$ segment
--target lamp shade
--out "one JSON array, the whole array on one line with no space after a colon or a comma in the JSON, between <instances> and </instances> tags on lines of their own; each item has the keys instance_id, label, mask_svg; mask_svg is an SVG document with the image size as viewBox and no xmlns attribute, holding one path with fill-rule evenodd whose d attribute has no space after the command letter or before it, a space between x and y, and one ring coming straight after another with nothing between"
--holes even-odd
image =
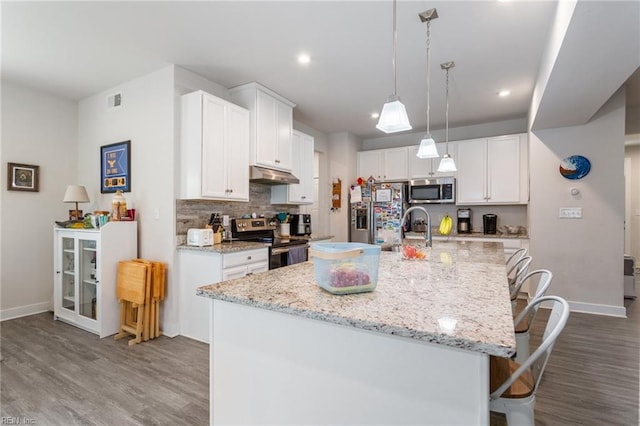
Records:
<instances>
[{"instance_id":1,"label":"lamp shade","mask_svg":"<svg viewBox=\"0 0 640 426\"><path fill-rule=\"evenodd\" d=\"M445 154L441 160L439 166L437 170L439 172L453 172L457 171L457 169L454 161L449 154Z\"/></svg>"},{"instance_id":2,"label":"lamp shade","mask_svg":"<svg viewBox=\"0 0 640 426\"><path fill-rule=\"evenodd\" d=\"M416 155L419 159L435 158L440 157L434 140L429 134L426 134L421 141L418 151Z\"/></svg>"},{"instance_id":3,"label":"lamp shade","mask_svg":"<svg viewBox=\"0 0 640 426\"><path fill-rule=\"evenodd\" d=\"M69 185L65 193L64 197L63 202L73 202L77 203L84 202L89 202L90 200L86 190L84 186L78 185Z\"/></svg>"},{"instance_id":4,"label":"lamp shade","mask_svg":"<svg viewBox=\"0 0 640 426\"><path fill-rule=\"evenodd\" d=\"M391 133L413 129L411 128L405 107L401 102L399 96L391 95L383 106L376 128L386 133Z\"/></svg>"}]
</instances>

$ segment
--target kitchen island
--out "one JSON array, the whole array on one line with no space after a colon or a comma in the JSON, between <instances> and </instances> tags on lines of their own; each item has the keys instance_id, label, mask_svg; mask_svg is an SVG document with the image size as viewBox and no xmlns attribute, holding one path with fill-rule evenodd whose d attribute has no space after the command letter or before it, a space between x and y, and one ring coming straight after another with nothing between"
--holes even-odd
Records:
<instances>
[{"instance_id":1,"label":"kitchen island","mask_svg":"<svg viewBox=\"0 0 640 426\"><path fill-rule=\"evenodd\" d=\"M434 242L426 260L401 260L399 253L381 252L378 286L373 292L335 297L315 284L313 262L307 262L200 288L196 293L213 299L210 357L211 390L210 424L488 424L489 364L487 355L510 356L515 352L515 341L502 244L490 242Z\"/></svg>"}]
</instances>

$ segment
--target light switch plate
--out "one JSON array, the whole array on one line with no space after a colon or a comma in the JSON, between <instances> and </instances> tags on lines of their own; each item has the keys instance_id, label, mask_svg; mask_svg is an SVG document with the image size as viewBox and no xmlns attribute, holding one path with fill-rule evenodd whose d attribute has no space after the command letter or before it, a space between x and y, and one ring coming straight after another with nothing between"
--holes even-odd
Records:
<instances>
[{"instance_id":1,"label":"light switch plate","mask_svg":"<svg viewBox=\"0 0 640 426\"><path fill-rule=\"evenodd\" d=\"M559 211L559 218L580 219L582 218L582 208L579 208L576 207L572 208L560 208Z\"/></svg>"}]
</instances>

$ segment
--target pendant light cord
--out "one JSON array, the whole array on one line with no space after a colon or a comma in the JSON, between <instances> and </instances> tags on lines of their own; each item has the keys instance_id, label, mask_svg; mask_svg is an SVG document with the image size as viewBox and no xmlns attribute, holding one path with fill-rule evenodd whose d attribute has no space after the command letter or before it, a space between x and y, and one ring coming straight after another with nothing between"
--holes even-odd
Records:
<instances>
[{"instance_id":1,"label":"pendant light cord","mask_svg":"<svg viewBox=\"0 0 640 426\"><path fill-rule=\"evenodd\" d=\"M449 136L448 138L449 128L449 68L447 68L446 71L446 108L445 129L446 151L446 155L448 156L449 155L448 150L448 142Z\"/></svg>"},{"instance_id":2,"label":"pendant light cord","mask_svg":"<svg viewBox=\"0 0 640 426\"><path fill-rule=\"evenodd\" d=\"M394 77L394 87L393 92L394 96L397 96L397 70L396 66L397 44L397 40L396 17L396 0L394 0L393 3L393 59L392 61Z\"/></svg>"},{"instance_id":3,"label":"pendant light cord","mask_svg":"<svg viewBox=\"0 0 640 426\"><path fill-rule=\"evenodd\" d=\"M427 51L427 67L426 71L427 83L427 106L426 110L427 130L427 135L430 136L430 26L431 20L427 20L427 41L426 45Z\"/></svg>"}]
</instances>

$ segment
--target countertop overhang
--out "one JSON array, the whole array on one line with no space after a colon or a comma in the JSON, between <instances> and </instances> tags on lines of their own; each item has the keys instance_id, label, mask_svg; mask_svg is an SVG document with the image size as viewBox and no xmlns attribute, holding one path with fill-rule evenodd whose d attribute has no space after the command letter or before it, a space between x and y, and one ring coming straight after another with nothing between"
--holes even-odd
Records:
<instances>
[{"instance_id":1,"label":"countertop overhang","mask_svg":"<svg viewBox=\"0 0 640 426\"><path fill-rule=\"evenodd\" d=\"M197 294L206 297L285 313L321 321L453 347L497 356L510 357L515 353L515 339L502 242L434 241L433 247L428 249L428 260L402 260L397 253L381 252L377 287L373 292L338 296L324 291L315 283L314 266L311 261L198 288Z\"/></svg>"}]
</instances>

